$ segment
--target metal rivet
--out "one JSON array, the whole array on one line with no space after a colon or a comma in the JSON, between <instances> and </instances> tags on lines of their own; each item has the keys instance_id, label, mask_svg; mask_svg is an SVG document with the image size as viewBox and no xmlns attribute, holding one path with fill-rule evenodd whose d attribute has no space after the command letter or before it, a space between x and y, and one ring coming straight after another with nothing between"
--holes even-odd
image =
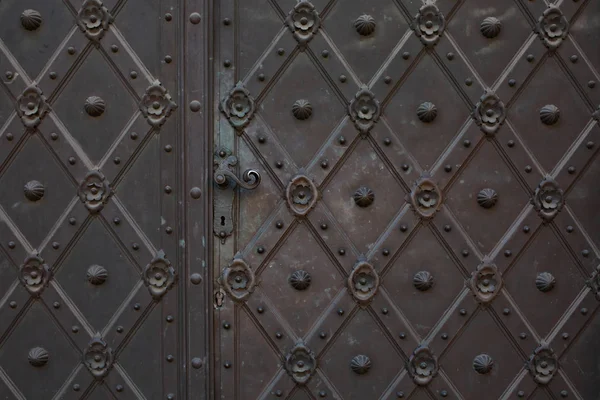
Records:
<instances>
[{"instance_id":1,"label":"metal rivet","mask_svg":"<svg viewBox=\"0 0 600 400\"><path fill-rule=\"evenodd\" d=\"M591 89L595 87L596 86L596 82L592 80L591 79L588 83L588 87Z\"/></svg>"},{"instance_id":2,"label":"metal rivet","mask_svg":"<svg viewBox=\"0 0 600 400\"><path fill-rule=\"evenodd\" d=\"M130 132L130 137L132 140L136 140L138 138L138 134L136 132L132 132L131 134Z\"/></svg>"},{"instance_id":3,"label":"metal rivet","mask_svg":"<svg viewBox=\"0 0 600 400\"><path fill-rule=\"evenodd\" d=\"M257 312L260 314L264 313L264 307L260 306L258 307L257 308Z\"/></svg>"},{"instance_id":4,"label":"metal rivet","mask_svg":"<svg viewBox=\"0 0 600 400\"><path fill-rule=\"evenodd\" d=\"M441 336L441 337L443 340L447 340L449 336L448 335L447 333L443 333Z\"/></svg>"},{"instance_id":5,"label":"metal rivet","mask_svg":"<svg viewBox=\"0 0 600 400\"><path fill-rule=\"evenodd\" d=\"M450 165L446 165L444 168L445 171L447 172L451 172L452 170L452 166Z\"/></svg>"},{"instance_id":6,"label":"metal rivet","mask_svg":"<svg viewBox=\"0 0 600 400\"><path fill-rule=\"evenodd\" d=\"M346 82L347 78L345 75L340 75L339 79L342 83Z\"/></svg>"},{"instance_id":7,"label":"metal rivet","mask_svg":"<svg viewBox=\"0 0 600 400\"><path fill-rule=\"evenodd\" d=\"M569 334L566 332L565 331L562 335L562 337L565 341L566 340L569 338Z\"/></svg>"},{"instance_id":8,"label":"metal rivet","mask_svg":"<svg viewBox=\"0 0 600 400\"><path fill-rule=\"evenodd\" d=\"M58 249L60 246L61 245L57 242L53 242L52 244L52 248L54 249Z\"/></svg>"},{"instance_id":9,"label":"metal rivet","mask_svg":"<svg viewBox=\"0 0 600 400\"><path fill-rule=\"evenodd\" d=\"M164 151L168 153L170 153L172 150L173 149L171 145L168 144L164 146Z\"/></svg>"},{"instance_id":10,"label":"metal rivet","mask_svg":"<svg viewBox=\"0 0 600 400\"><path fill-rule=\"evenodd\" d=\"M14 241L10 241L8 242L8 246L10 249L14 249L16 245Z\"/></svg>"},{"instance_id":11,"label":"metal rivet","mask_svg":"<svg viewBox=\"0 0 600 400\"><path fill-rule=\"evenodd\" d=\"M75 391L79 391L80 389L80 385L78 384L74 384L72 387L73 390Z\"/></svg>"},{"instance_id":12,"label":"metal rivet","mask_svg":"<svg viewBox=\"0 0 600 400\"><path fill-rule=\"evenodd\" d=\"M259 254L263 254L265 250L264 247L260 246L257 249L257 253Z\"/></svg>"},{"instance_id":13,"label":"metal rivet","mask_svg":"<svg viewBox=\"0 0 600 400\"><path fill-rule=\"evenodd\" d=\"M323 160L320 165L322 165L320 166L324 169L328 168L328 161L324 160Z\"/></svg>"},{"instance_id":14,"label":"metal rivet","mask_svg":"<svg viewBox=\"0 0 600 400\"><path fill-rule=\"evenodd\" d=\"M576 170L575 167L571 166L569 168L568 166L567 172L570 174L574 174Z\"/></svg>"},{"instance_id":15,"label":"metal rivet","mask_svg":"<svg viewBox=\"0 0 600 400\"><path fill-rule=\"evenodd\" d=\"M580 311L582 315L586 315L588 313L588 309L584 307L585 308L581 308Z\"/></svg>"},{"instance_id":16,"label":"metal rivet","mask_svg":"<svg viewBox=\"0 0 600 400\"><path fill-rule=\"evenodd\" d=\"M164 189L165 193L170 194L172 191L172 187L171 187L167 185L167 186L164 187Z\"/></svg>"},{"instance_id":17,"label":"metal rivet","mask_svg":"<svg viewBox=\"0 0 600 400\"><path fill-rule=\"evenodd\" d=\"M449 61L450 59L450 61L454 59L454 53L450 52L448 52L446 56Z\"/></svg>"},{"instance_id":18,"label":"metal rivet","mask_svg":"<svg viewBox=\"0 0 600 400\"><path fill-rule=\"evenodd\" d=\"M6 138L8 141L12 141L14 138L14 137L12 133L8 133L6 134Z\"/></svg>"},{"instance_id":19,"label":"metal rivet","mask_svg":"<svg viewBox=\"0 0 600 400\"><path fill-rule=\"evenodd\" d=\"M533 62L535 60L535 56L534 58L533 54L528 54L526 57L527 61L529 62Z\"/></svg>"},{"instance_id":20,"label":"metal rivet","mask_svg":"<svg viewBox=\"0 0 600 400\"><path fill-rule=\"evenodd\" d=\"M519 337L522 339L526 339L527 338L527 334L525 332L521 332L523 333L520 333Z\"/></svg>"},{"instance_id":21,"label":"metal rivet","mask_svg":"<svg viewBox=\"0 0 600 400\"><path fill-rule=\"evenodd\" d=\"M76 163L76 159L73 157L69 157L68 160L69 164L74 165Z\"/></svg>"},{"instance_id":22,"label":"metal rivet","mask_svg":"<svg viewBox=\"0 0 600 400\"><path fill-rule=\"evenodd\" d=\"M172 227L168 226L165 228L165 232L168 234L171 234L173 231Z\"/></svg>"},{"instance_id":23,"label":"metal rivet","mask_svg":"<svg viewBox=\"0 0 600 400\"><path fill-rule=\"evenodd\" d=\"M327 335L326 332L320 332L319 336L321 339L325 339Z\"/></svg>"},{"instance_id":24,"label":"metal rivet","mask_svg":"<svg viewBox=\"0 0 600 400\"><path fill-rule=\"evenodd\" d=\"M399 335L399 338L403 340L406 338L406 334L403 332L402 331Z\"/></svg>"},{"instance_id":25,"label":"metal rivet","mask_svg":"<svg viewBox=\"0 0 600 400\"><path fill-rule=\"evenodd\" d=\"M392 78L390 76L386 76L384 77L384 81L386 84L390 84L392 82Z\"/></svg>"},{"instance_id":26,"label":"metal rivet","mask_svg":"<svg viewBox=\"0 0 600 400\"><path fill-rule=\"evenodd\" d=\"M275 396L277 397L281 397L283 393L281 390L277 390L276 392L275 390Z\"/></svg>"},{"instance_id":27,"label":"metal rivet","mask_svg":"<svg viewBox=\"0 0 600 400\"><path fill-rule=\"evenodd\" d=\"M383 140L385 146L389 146L391 143L391 139L389 138L385 138L384 141Z\"/></svg>"},{"instance_id":28,"label":"metal rivet","mask_svg":"<svg viewBox=\"0 0 600 400\"><path fill-rule=\"evenodd\" d=\"M258 142L262 144L264 144L266 142L266 138L263 136L259 136L258 138Z\"/></svg>"},{"instance_id":29,"label":"metal rivet","mask_svg":"<svg viewBox=\"0 0 600 400\"><path fill-rule=\"evenodd\" d=\"M130 76L132 79L136 79L138 75L136 71L132 71L130 72Z\"/></svg>"},{"instance_id":30,"label":"metal rivet","mask_svg":"<svg viewBox=\"0 0 600 400\"><path fill-rule=\"evenodd\" d=\"M165 20L167 21L171 21L172 19L172 14L170 13L166 13L165 16Z\"/></svg>"},{"instance_id":31,"label":"metal rivet","mask_svg":"<svg viewBox=\"0 0 600 400\"><path fill-rule=\"evenodd\" d=\"M172 62L172 57L170 55L166 55L164 59L164 61L168 64Z\"/></svg>"},{"instance_id":32,"label":"metal rivet","mask_svg":"<svg viewBox=\"0 0 600 400\"><path fill-rule=\"evenodd\" d=\"M323 58L327 58L329 55L329 51L327 50L323 50L321 54Z\"/></svg>"},{"instance_id":33,"label":"metal rivet","mask_svg":"<svg viewBox=\"0 0 600 400\"><path fill-rule=\"evenodd\" d=\"M60 303L58 302L54 302L53 305L54 308L56 309L60 308Z\"/></svg>"},{"instance_id":34,"label":"metal rivet","mask_svg":"<svg viewBox=\"0 0 600 400\"><path fill-rule=\"evenodd\" d=\"M526 225L525 225L522 230L523 230L524 233L529 233L530 231L530 227Z\"/></svg>"},{"instance_id":35,"label":"metal rivet","mask_svg":"<svg viewBox=\"0 0 600 400\"><path fill-rule=\"evenodd\" d=\"M14 308L13 309L17 307L17 303L15 301L11 301L9 304L10 308Z\"/></svg>"},{"instance_id":36,"label":"metal rivet","mask_svg":"<svg viewBox=\"0 0 600 400\"><path fill-rule=\"evenodd\" d=\"M524 170L525 170L526 173L528 173L532 172L532 167L528 165L527 165Z\"/></svg>"},{"instance_id":37,"label":"metal rivet","mask_svg":"<svg viewBox=\"0 0 600 400\"><path fill-rule=\"evenodd\" d=\"M468 140L464 140L463 142L463 146L467 148L470 147L471 143L470 140L466 139Z\"/></svg>"},{"instance_id":38,"label":"metal rivet","mask_svg":"<svg viewBox=\"0 0 600 400\"><path fill-rule=\"evenodd\" d=\"M345 249L341 248L339 249L338 250L338 254L343 256L344 254L345 256Z\"/></svg>"},{"instance_id":39,"label":"metal rivet","mask_svg":"<svg viewBox=\"0 0 600 400\"><path fill-rule=\"evenodd\" d=\"M118 52L118 48L119 49L117 45L113 44L112 46L111 44L111 51L114 53Z\"/></svg>"},{"instance_id":40,"label":"metal rivet","mask_svg":"<svg viewBox=\"0 0 600 400\"><path fill-rule=\"evenodd\" d=\"M190 196L194 199L199 199L201 196L201 192L200 188L196 187L193 187L190 191Z\"/></svg>"},{"instance_id":41,"label":"metal rivet","mask_svg":"<svg viewBox=\"0 0 600 400\"><path fill-rule=\"evenodd\" d=\"M388 257L390 253L388 249L383 249L382 251L382 255L387 257L387 255Z\"/></svg>"},{"instance_id":42,"label":"metal rivet","mask_svg":"<svg viewBox=\"0 0 600 400\"><path fill-rule=\"evenodd\" d=\"M57 77L57 73L55 72L50 72L49 75L50 79L55 80Z\"/></svg>"},{"instance_id":43,"label":"metal rivet","mask_svg":"<svg viewBox=\"0 0 600 400\"><path fill-rule=\"evenodd\" d=\"M440 395L443 397L447 397L448 393L446 390L442 390L441 392L440 390Z\"/></svg>"},{"instance_id":44,"label":"metal rivet","mask_svg":"<svg viewBox=\"0 0 600 400\"><path fill-rule=\"evenodd\" d=\"M590 251L586 249L585 248L582 252L582 256L584 257L588 257L590 253Z\"/></svg>"},{"instance_id":45,"label":"metal rivet","mask_svg":"<svg viewBox=\"0 0 600 400\"><path fill-rule=\"evenodd\" d=\"M170 323L174 321L174 317L172 315L168 315L166 318L166 321Z\"/></svg>"},{"instance_id":46,"label":"metal rivet","mask_svg":"<svg viewBox=\"0 0 600 400\"><path fill-rule=\"evenodd\" d=\"M230 329L231 326L230 323L229 323L225 321L223 324L223 328L227 330Z\"/></svg>"},{"instance_id":47,"label":"metal rivet","mask_svg":"<svg viewBox=\"0 0 600 400\"><path fill-rule=\"evenodd\" d=\"M282 229L283 227L283 222L281 221L277 221L276 224L276 228L278 229Z\"/></svg>"},{"instance_id":48,"label":"metal rivet","mask_svg":"<svg viewBox=\"0 0 600 400\"><path fill-rule=\"evenodd\" d=\"M190 280L192 284L197 285L201 283L202 279L202 278L201 274L197 273L193 273L190 277Z\"/></svg>"},{"instance_id":49,"label":"metal rivet","mask_svg":"<svg viewBox=\"0 0 600 400\"><path fill-rule=\"evenodd\" d=\"M505 257L510 257L512 255L512 251L510 250L505 250L504 253Z\"/></svg>"},{"instance_id":50,"label":"metal rivet","mask_svg":"<svg viewBox=\"0 0 600 400\"><path fill-rule=\"evenodd\" d=\"M344 145L346 143L346 139L342 136L341 135L338 139L338 143L342 145Z\"/></svg>"},{"instance_id":51,"label":"metal rivet","mask_svg":"<svg viewBox=\"0 0 600 400\"><path fill-rule=\"evenodd\" d=\"M122 333L124 330L125 329L121 326L118 326L116 329L116 330L118 333Z\"/></svg>"},{"instance_id":52,"label":"metal rivet","mask_svg":"<svg viewBox=\"0 0 600 400\"><path fill-rule=\"evenodd\" d=\"M231 20L228 18L224 18L223 20L223 24L227 26L229 26L231 24Z\"/></svg>"},{"instance_id":53,"label":"metal rivet","mask_svg":"<svg viewBox=\"0 0 600 400\"><path fill-rule=\"evenodd\" d=\"M459 315L465 316L467 313L468 312L464 309L460 309L459 313L461 314Z\"/></svg>"},{"instance_id":54,"label":"metal rivet","mask_svg":"<svg viewBox=\"0 0 600 400\"><path fill-rule=\"evenodd\" d=\"M465 83L467 86L471 86L473 82L471 78L467 78L465 81Z\"/></svg>"},{"instance_id":55,"label":"metal rivet","mask_svg":"<svg viewBox=\"0 0 600 400\"><path fill-rule=\"evenodd\" d=\"M119 165L121 161L120 157L115 157L113 160L114 164L118 165L118 163Z\"/></svg>"},{"instance_id":56,"label":"metal rivet","mask_svg":"<svg viewBox=\"0 0 600 400\"><path fill-rule=\"evenodd\" d=\"M469 251L467 249L463 249L461 253L463 257L468 257L469 255Z\"/></svg>"},{"instance_id":57,"label":"metal rivet","mask_svg":"<svg viewBox=\"0 0 600 400\"><path fill-rule=\"evenodd\" d=\"M261 72L258 76L258 80L260 81L264 81L265 79L265 75L262 73Z\"/></svg>"},{"instance_id":58,"label":"metal rivet","mask_svg":"<svg viewBox=\"0 0 600 400\"><path fill-rule=\"evenodd\" d=\"M191 364L194 369L199 369L202 365L203 364L201 359L197 357L196 357L192 359Z\"/></svg>"},{"instance_id":59,"label":"metal rivet","mask_svg":"<svg viewBox=\"0 0 600 400\"><path fill-rule=\"evenodd\" d=\"M578 56L576 55L572 55L571 57L570 55L570 60L572 63L576 63L578 60Z\"/></svg>"},{"instance_id":60,"label":"metal rivet","mask_svg":"<svg viewBox=\"0 0 600 400\"><path fill-rule=\"evenodd\" d=\"M275 335L275 336L277 339L281 339L283 336L283 334L279 332L278 331Z\"/></svg>"},{"instance_id":61,"label":"metal rivet","mask_svg":"<svg viewBox=\"0 0 600 400\"><path fill-rule=\"evenodd\" d=\"M199 13L195 12L191 14L190 13L189 19L192 24L197 24L201 21L201 17Z\"/></svg>"},{"instance_id":62,"label":"metal rivet","mask_svg":"<svg viewBox=\"0 0 600 400\"><path fill-rule=\"evenodd\" d=\"M566 390L562 390L560 393L561 397L565 398L568 397L568 392Z\"/></svg>"},{"instance_id":63,"label":"metal rivet","mask_svg":"<svg viewBox=\"0 0 600 400\"><path fill-rule=\"evenodd\" d=\"M69 47L67 50L68 54L72 55L75 54L76 51L74 47Z\"/></svg>"},{"instance_id":64,"label":"metal rivet","mask_svg":"<svg viewBox=\"0 0 600 400\"><path fill-rule=\"evenodd\" d=\"M570 225L566 227L566 231L569 233L572 233L574 229L572 225L571 227Z\"/></svg>"},{"instance_id":65,"label":"metal rivet","mask_svg":"<svg viewBox=\"0 0 600 400\"><path fill-rule=\"evenodd\" d=\"M384 307L381 311L383 315L387 315L389 312L389 310L388 309Z\"/></svg>"},{"instance_id":66,"label":"metal rivet","mask_svg":"<svg viewBox=\"0 0 600 400\"><path fill-rule=\"evenodd\" d=\"M407 225L403 224L400 227L400 231L402 232L406 232L408 228Z\"/></svg>"},{"instance_id":67,"label":"metal rivet","mask_svg":"<svg viewBox=\"0 0 600 400\"><path fill-rule=\"evenodd\" d=\"M410 56L410 53L408 52L404 52L402 55L403 59L407 60Z\"/></svg>"},{"instance_id":68,"label":"metal rivet","mask_svg":"<svg viewBox=\"0 0 600 400\"><path fill-rule=\"evenodd\" d=\"M517 394L517 396L522 398L522 396L523 398L525 394L524 391L519 391Z\"/></svg>"},{"instance_id":69,"label":"metal rivet","mask_svg":"<svg viewBox=\"0 0 600 400\"><path fill-rule=\"evenodd\" d=\"M451 231L451 226L449 225L445 225L444 227L444 231L449 232Z\"/></svg>"},{"instance_id":70,"label":"metal rivet","mask_svg":"<svg viewBox=\"0 0 600 400\"><path fill-rule=\"evenodd\" d=\"M511 79L508 81L508 85L511 87L514 87L516 85L516 81L515 79Z\"/></svg>"},{"instance_id":71,"label":"metal rivet","mask_svg":"<svg viewBox=\"0 0 600 400\"><path fill-rule=\"evenodd\" d=\"M224 60L223 65L225 66L223 67L229 68L231 65L231 61L229 60Z\"/></svg>"},{"instance_id":72,"label":"metal rivet","mask_svg":"<svg viewBox=\"0 0 600 400\"><path fill-rule=\"evenodd\" d=\"M510 313L510 309L508 308L504 308L503 310L503 314L505 315L509 315Z\"/></svg>"},{"instance_id":73,"label":"metal rivet","mask_svg":"<svg viewBox=\"0 0 600 400\"><path fill-rule=\"evenodd\" d=\"M283 166L283 162L281 161L276 161L275 164L276 168L281 169Z\"/></svg>"},{"instance_id":74,"label":"metal rivet","mask_svg":"<svg viewBox=\"0 0 600 400\"><path fill-rule=\"evenodd\" d=\"M588 141L590 142L587 142L586 146L588 149L592 149L594 146L594 142L592 141Z\"/></svg>"},{"instance_id":75,"label":"metal rivet","mask_svg":"<svg viewBox=\"0 0 600 400\"><path fill-rule=\"evenodd\" d=\"M73 333L78 333L79 329L79 328L76 324L74 327L73 325L71 329Z\"/></svg>"},{"instance_id":76,"label":"metal rivet","mask_svg":"<svg viewBox=\"0 0 600 400\"><path fill-rule=\"evenodd\" d=\"M231 363L228 361L227 360L224 364L224 366L227 370L228 369L231 367Z\"/></svg>"},{"instance_id":77,"label":"metal rivet","mask_svg":"<svg viewBox=\"0 0 600 400\"><path fill-rule=\"evenodd\" d=\"M400 167L404 170L402 171L408 171L409 167L409 165L405 164L404 164Z\"/></svg>"},{"instance_id":78,"label":"metal rivet","mask_svg":"<svg viewBox=\"0 0 600 400\"><path fill-rule=\"evenodd\" d=\"M166 396L167 400L173 400L175 399L175 395L171 393L170 393Z\"/></svg>"},{"instance_id":79,"label":"metal rivet","mask_svg":"<svg viewBox=\"0 0 600 400\"><path fill-rule=\"evenodd\" d=\"M321 229L323 230L327 230L328 226L326 223L322 223L320 226Z\"/></svg>"},{"instance_id":80,"label":"metal rivet","mask_svg":"<svg viewBox=\"0 0 600 400\"><path fill-rule=\"evenodd\" d=\"M134 310L136 310L136 311L140 310L141 307L139 303L135 303L134 306Z\"/></svg>"},{"instance_id":81,"label":"metal rivet","mask_svg":"<svg viewBox=\"0 0 600 400\"><path fill-rule=\"evenodd\" d=\"M135 243L132 244L132 249L134 250L138 250L139 248L139 244Z\"/></svg>"},{"instance_id":82,"label":"metal rivet","mask_svg":"<svg viewBox=\"0 0 600 400\"><path fill-rule=\"evenodd\" d=\"M278 55L283 56L285 54L285 50L283 48L279 48L277 51Z\"/></svg>"},{"instance_id":83,"label":"metal rivet","mask_svg":"<svg viewBox=\"0 0 600 400\"><path fill-rule=\"evenodd\" d=\"M75 225L76 223L76 219L74 217L70 217L69 220L69 224L71 225Z\"/></svg>"},{"instance_id":84,"label":"metal rivet","mask_svg":"<svg viewBox=\"0 0 600 400\"><path fill-rule=\"evenodd\" d=\"M323 398L327 396L327 395L326 391L322 390L319 392L319 396Z\"/></svg>"},{"instance_id":85,"label":"metal rivet","mask_svg":"<svg viewBox=\"0 0 600 400\"><path fill-rule=\"evenodd\" d=\"M396 393L396 396L399 398L403 398L404 396L404 392L400 391Z\"/></svg>"},{"instance_id":86,"label":"metal rivet","mask_svg":"<svg viewBox=\"0 0 600 400\"><path fill-rule=\"evenodd\" d=\"M338 314L338 315L342 316L344 314L344 310L340 308L340 310L339 308L337 312Z\"/></svg>"},{"instance_id":87,"label":"metal rivet","mask_svg":"<svg viewBox=\"0 0 600 400\"><path fill-rule=\"evenodd\" d=\"M512 148L512 146L513 148L515 144L514 140L509 140L507 143L508 147Z\"/></svg>"},{"instance_id":88,"label":"metal rivet","mask_svg":"<svg viewBox=\"0 0 600 400\"><path fill-rule=\"evenodd\" d=\"M192 112L197 112L200 110L201 106L200 102L197 100L193 100L192 102L191 100L189 107Z\"/></svg>"}]
</instances>

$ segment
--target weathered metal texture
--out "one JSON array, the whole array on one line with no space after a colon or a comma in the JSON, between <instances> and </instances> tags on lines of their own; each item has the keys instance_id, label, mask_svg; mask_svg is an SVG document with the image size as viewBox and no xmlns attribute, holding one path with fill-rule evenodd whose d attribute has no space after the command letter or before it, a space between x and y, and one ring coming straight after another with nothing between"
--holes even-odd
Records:
<instances>
[{"instance_id":1,"label":"weathered metal texture","mask_svg":"<svg viewBox=\"0 0 600 400\"><path fill-rule=\"evenodd\" d=\"M238 190L229 195L232 235L214 242L214 333L216 399L287 399L574 398L597 398L598 314L600 224L597 217L600 131L598 120L600 59L598 51L600 6L597 2L564 0L550 6L539 0L391 1L222 0L215 14L215 151L224 147L238 158L237 173L251 168L260 172L263 181L254 191ZM215 188L215 205L222 198Z\"/></svg>"},{"instance_id":2,"label":"weathered metal texture","mask_svg":"<svg viewBox=\"0 0 600 400\"><path fill-rule=\"evenodd\" d=\"M9 0L0 2L0 69L2 73L0 96L0 349L0 399L167 399L184 398L184 376L181 368L187 357L182 338L185 316L182 311L181 288L183 249L180 245L182 210L182 125L177 107L179 100L178 70L182 39L176 0L147 1L87 0Z\"/></svg>"}]
</instances>

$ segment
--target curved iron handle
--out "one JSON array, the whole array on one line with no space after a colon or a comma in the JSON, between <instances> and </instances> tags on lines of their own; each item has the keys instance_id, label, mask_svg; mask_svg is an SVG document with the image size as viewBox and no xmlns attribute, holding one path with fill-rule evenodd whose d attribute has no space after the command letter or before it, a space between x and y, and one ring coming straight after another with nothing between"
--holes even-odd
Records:
<instances>
[{"instance_id":1,"label":"curved iron handle","mask_svg":"<svg viewBox=\"0 0 600 400\"><path fill-rule=\"evenodd\" d=\"M224 187L228 187L230 178L238 185L243 188L247 190L252 190L256 188L261 182L261 176L258 171L253 169L249 169L244 172L241 181L234 173L227 169L218 168L215 172L214 177L215 181L219 186Z\"/></svg>"}]
</instances>

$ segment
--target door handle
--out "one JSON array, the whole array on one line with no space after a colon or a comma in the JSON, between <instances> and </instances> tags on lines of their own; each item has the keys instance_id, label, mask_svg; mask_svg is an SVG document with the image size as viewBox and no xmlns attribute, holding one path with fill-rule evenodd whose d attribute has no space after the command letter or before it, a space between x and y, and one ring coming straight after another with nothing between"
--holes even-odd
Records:
<instances>
[{"instance_id":1,"label":"door handle","mask_svg":"<svg viewBox=\"0 0 600 400\"><path fill-rule=\"evenodd\" d=\"M223 158L218 164L217 168L215 169L214 176L215 183L222 189L229 187L231 182L232 181L239 186L247 190L252 190L257 188L261 182L261 175L256 169L247 169L242 175L242 179L239 179L232 170L238 161L236 156L231 155Z\"/></svg>"}]
</instances>

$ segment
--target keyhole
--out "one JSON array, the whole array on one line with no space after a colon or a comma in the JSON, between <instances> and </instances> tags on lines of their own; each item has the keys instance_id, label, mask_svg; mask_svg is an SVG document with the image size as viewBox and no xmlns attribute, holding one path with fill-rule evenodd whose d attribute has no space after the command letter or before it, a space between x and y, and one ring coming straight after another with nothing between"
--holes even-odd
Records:
<instances>
[{"instance_id":1,"label":"keyhole","mask_svg":"<svg viewBox=\"0 0 600 400\"><path fill-rule=\"evenodd\" d=\"M225 226L225 216L221 216L221 226Z\"/></svg>"}]
</instances>

